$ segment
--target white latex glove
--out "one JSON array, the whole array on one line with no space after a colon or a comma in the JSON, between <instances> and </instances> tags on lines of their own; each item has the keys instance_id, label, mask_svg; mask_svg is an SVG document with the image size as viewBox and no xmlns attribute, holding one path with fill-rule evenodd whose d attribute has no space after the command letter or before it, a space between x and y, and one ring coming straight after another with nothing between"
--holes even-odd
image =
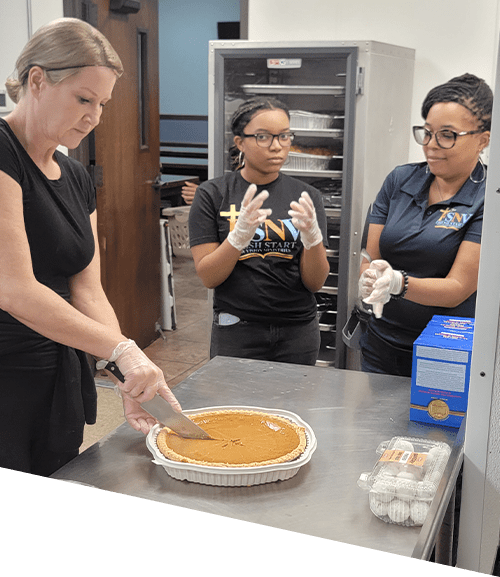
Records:
<instances>
[{"instance_id":1,"label":"white latex glove","mask_svg":"<svg viewBox=\"0 0 500 577\"><path fill-rule=\"evenodd\" d=\"M312 247L322 242L323 238L321 231L318 224L314 204L308 193L303 190L298 202L293 200L290 204L291 210L287 211L292 218L292 223L296 229L300 231L301 239L305 249L308 250Z\"/></svg>"},{"instance_id":2,"label":"white latex glove","mask_svg":"<svg viewBox=\"0 0 500 577\"><path fill-rule=\"evenodd\" d=\"M124 393L122 397L124 411L124 415L129 424L136 430L141 432L146 435L147 435L153 426L159 422L157 420L143 409L139 402ZM163 387L158 390L158 394L164 398L175 408L175 403L179 408L181 407L171 391L168 387Z\"/></svg>"},{"instance_id":3,"label":"white latex glove","mask_svg":"<svg viewBox=\"0 0 500 577\"><path fill-rule=\"evenodd\" d=\"M361 275L358 282L358 294L361 299L364 300L370 296L373 290L373 286L379 275L377 270L369 268L367 268Z\"/></svg>"},{"instance_id":4,"label":"white latex glove","mask_svg":"<svg viewBox=\"0 0 500 577\"><path fill-rule=\"evenodd\" d=\"M162 370L154 364L132 340L128 340L118 344L109 360L114 361L125 378L125 382L118 385L121 391L127 396L138 403L142 403L153 398L155 394L159 394L169 402L176 411L181 411L180 405L166 384Z\"/></svg>"},{"instance_id":5,"label":"white latex glove","mask_svg":"<svg viewBox=\"0 0 500 577\"><path fill-rule=\"evenodd\" d=\"M263 191L254 198L255 193L257 190L257 185L251 184L248 188L243 198L238 218L234 228L228 235L227 239L232 246L240 251L247 247L253 238L258 227L261 224L271 215L272 209L262 209L262 204L269 196L268 191Z\"/></svg>"},{"instance_id":6,"label":"white latex glove","mask_svg":"<svg viewBox=\"0 0 500 577\"><path fill-rule=\"evenodd\" d=\"M382 316L383 305L390 301L391 294L398 294L402 292L404 282L404 278L401 272L393 269L387 261L379 259L372 261L368 270L371 269L375 271L378 277L374 283L371 292L368 297L363 298L364 302L373 305L374 314L378 318Z\"/></svg>"}]
</instances>

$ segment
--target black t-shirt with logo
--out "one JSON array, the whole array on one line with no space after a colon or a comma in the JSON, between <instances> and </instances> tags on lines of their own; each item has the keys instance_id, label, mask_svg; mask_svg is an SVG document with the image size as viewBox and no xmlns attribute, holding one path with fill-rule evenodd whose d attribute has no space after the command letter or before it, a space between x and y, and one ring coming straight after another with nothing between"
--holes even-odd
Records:
<instances>
[{"instance_id":1,"label":"black t-shirt with logo","mask_svg":"<svg viewBox=\"0 0 500 577\"><path fill-rule=\"evenodd\" d=\"M243 251L232 273L214 292L214 311L232 313L243 320L277 324L289 324L312 320L316 314L317 308L314 296L302 283L300 272L300 258L303 248L299 232L293 225L288 213L292 199L298 201L302 192L306 190L314 201L318 222L326 246L326 218L320 192L313 187L287 175L281 173L276 180L266 185L259 185L256 195L263 190L269 191L269 198L264 202L263 208L272 208L272 214L257 230L252 241ZM236 221L244 194L250 184L236 171L201 184L198 189L190 211L189 232L191 246L224 241Z\"/></svg>"}]
</instances>

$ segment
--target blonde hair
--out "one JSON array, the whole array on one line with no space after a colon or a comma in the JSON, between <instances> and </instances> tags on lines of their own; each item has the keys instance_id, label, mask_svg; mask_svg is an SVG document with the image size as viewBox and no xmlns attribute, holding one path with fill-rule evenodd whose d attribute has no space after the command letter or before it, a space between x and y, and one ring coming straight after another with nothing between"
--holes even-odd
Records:
<instances>
[{"instance_id":1,"label":"blonde hair","mask_svg":"<svg viewBox=\"0 0 500 577\"><path fill-rule=\"evenodd\" d=\"M13 102L17 103L21 97L26 86L30 70L34 66L40 66L45 72L47 80L53 84L57 84L72 75L78 73L81 68L88 66L104 66L113 70L118 78L123 72L123 66L118 55L104 35L89 24L77 18L60 18L40 27L25 46L17 60L14 76L7 79L6 84L7 93Z\"/></svg>"}]
</instances>

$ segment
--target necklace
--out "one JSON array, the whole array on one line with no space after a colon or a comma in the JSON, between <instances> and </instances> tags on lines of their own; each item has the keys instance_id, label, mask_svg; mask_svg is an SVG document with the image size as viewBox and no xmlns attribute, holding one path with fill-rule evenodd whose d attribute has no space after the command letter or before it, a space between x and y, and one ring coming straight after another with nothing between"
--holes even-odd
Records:
<instances>
[{"instance_id":1,"label":"necklace","mask_svg":"<svg viewBox=\"0 0 500 577\"><path fill-rule=\"evenodd\" d=\"M437 189L440 199L440 201L444 201L443 195L442 195L439 184L436 178L434 180L435 186L436 184Z\"/></svg>"}]
</instances>

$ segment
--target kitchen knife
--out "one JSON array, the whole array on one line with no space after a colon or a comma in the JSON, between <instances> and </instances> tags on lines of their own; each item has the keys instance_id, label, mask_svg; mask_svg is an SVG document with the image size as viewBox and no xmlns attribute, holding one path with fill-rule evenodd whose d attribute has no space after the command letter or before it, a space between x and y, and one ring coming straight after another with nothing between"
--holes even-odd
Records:
<instances>
[{"instance_id":1,"label":"kitchen knife","mask_svg":"<svg viewBox=\"0 0 500 577\"><path fill-rule=\"evenodd\" d=\"M141 406L164 426L166 426L182 437L196 439L212 439L202 428L197 425L183 413L176 412L168 402L159 395L155 395L153 399L141 403ZM95 364L98 370L106 369L122 382L124 382L124 378L118 367L115 363L104 360L100 360Z\"/></svg>"}]
</instances>

